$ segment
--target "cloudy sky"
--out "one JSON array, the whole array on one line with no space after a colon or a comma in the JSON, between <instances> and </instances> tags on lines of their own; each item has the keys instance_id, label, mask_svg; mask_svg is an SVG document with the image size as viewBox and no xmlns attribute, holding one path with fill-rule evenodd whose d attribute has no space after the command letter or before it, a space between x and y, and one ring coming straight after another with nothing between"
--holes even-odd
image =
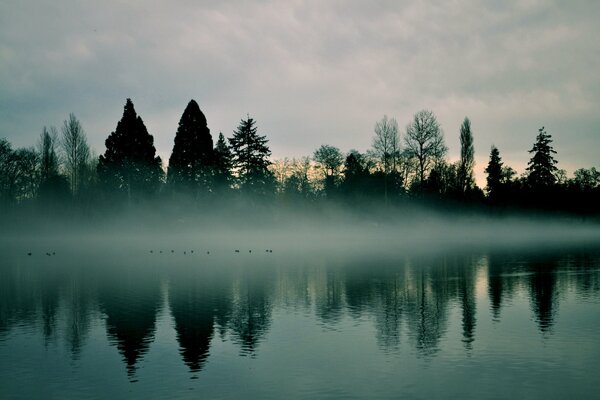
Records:
<instances>
[{"instance_id":1,"label":"cloudy sky","mask_svg":"<svg viewBox=\"0 0 600 400\"><path fill-rule=\"evenodd\" d=\"M426 108L435 112L444 130L451 161L459 158L459 123L469 115L474 130L478 179L481 184L491 144L497 145L505 162L522 173L539 127L544 126L553 137L559 165L570 173L576 168L600 166L600 50L600 1L478 1L474 0L420 1L261 1L37 0L7 0L0 2L0 137L5 137L17 147L34 145L44 125L61 125L71 111L82 121L92 148L103 154L105 139L121 117L126 97L130 97L153 137L159 154L168 160L179 118L189 100L195 98L207 117L214 138L220 130L228 137L247 113L257 119L259 132L268 136L275 158L309 155L324 142L348 152L352 147L364 152L371 146L374 123L385 114L397 119L402 131L416 111Z\"/></svg>"}]
</instances>

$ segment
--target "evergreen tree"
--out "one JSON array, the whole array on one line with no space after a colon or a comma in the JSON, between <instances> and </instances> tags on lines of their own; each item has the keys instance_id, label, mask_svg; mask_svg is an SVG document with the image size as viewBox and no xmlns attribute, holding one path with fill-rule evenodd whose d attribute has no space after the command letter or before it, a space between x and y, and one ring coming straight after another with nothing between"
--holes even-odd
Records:
<instances>
[{"instance_id":1,"label":"evergreen tree","mask_svg":"<svg viewBox=\"0 0 600 400\"><path fill-rule=\"evenodd\" d=\"M224 190L229 189L232 181L233 156L226 139L220 131L217 142L214 149L214 163L213 167L214 171L214 185L217 190Z\"/></svg>"},{"instance_id":2,"label":"evergreen tree","mask_svg":"<svg viewBox=\"0 0 600 400\"><path fill-rule=\"evenodd\" d=\"M204 115L195 100L191 100L182 115L174 141L174 146L169 161L167 180L169 184L176 188L197 190L201 189L210 190L212 186L211 177L211 169L213 162L213 141Z\"/></svg>"},{"instance_id":3,"label":"evergreen tree","mask_svg":"<svg viewBox=\"0 0 600 400\"><path fill-rule=\"evenodd\" d=\"M458 170L458 180L459 190L465 193L474 187L474 181L473 170L475 162L474 161L474 155L473 136L471 130L471 124L469 119L466 116L460 128L460 133L461 155Z\"/></svg>"},{"instance_id":4,"label":"evergreen tree","mask_svg":"<svg viewBox=\"0 0 600 400\"><path fill-rule=\"evenodd\" d=\"M549 143L552 143L551 135L545 132L544 126L539 131L532 149L528 153L533 153L533 157L529 161L527 169L529 173L527 179L528 184L531 188L538 189L547 188L553 186L557 181L555 173L557 169L556 165L557 161L553 158L552 154L557 154Z\"/></svg>"},{"instance_id":5,"label":"evergreen tree","mask_svg":"<svg viewBox=\"0 0 600 400\"><path fill-rule=\"evenodd\" d=\"M242 119L237 129L229 140L233 156L233 165L237 170L240 187L244 192L255 194L265 194L273 191L274 185L274 179L268 167L271 164L268 158L271 154L271 152L267 145L268 141L265 136L258 135L255 120L249 117L246 120Z\"/></svg>"},{"instance_id":6,"label":"evergreen tree","mask_svg":"<svg viewBox=\"0 0 600 400\"><path fill-rule=\"evenodd\" d=\"M122 119L118 123L115 131L111 133L105 141L106 147L105 153L99 157L99 162L97 168L100 179L107 189L114 190L126 193L130 201L135 196L152 193L156 191L163 175L160 157L156 156L156 152L153 142L153 136L149 134L141 118L137 115L131 100L127 99Z\"/></svg>"},{"instance_id":7,"label":"evergreen tree","mask_svg":"<svg viewBox=\"0 0 600 400\"><path fill-rule=\"evenodd\" d=\"M490 154L490 159L488 165L485 170L487 174L487 184L486 188L488 193L488 197L490 200L494 200L498 198L503 178L503 164L500 157L499 150L494 146L492 146Z\"/></svg>"}]
</instances>

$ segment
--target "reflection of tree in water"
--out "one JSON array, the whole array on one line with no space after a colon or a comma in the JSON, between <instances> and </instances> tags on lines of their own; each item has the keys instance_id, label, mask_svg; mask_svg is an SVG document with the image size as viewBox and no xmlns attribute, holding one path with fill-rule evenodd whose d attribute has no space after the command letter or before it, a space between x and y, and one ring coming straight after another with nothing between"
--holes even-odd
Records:
<instances>
[{"instance_id":1,"label":"reflection of tree in water","mask_svg":"<svg viewBox=\"0 0 600 400\"><path fill-rule=\"evenodd\" d=\"M346 301L350 308L350 314L357 319L365 312L369 312L374 316L375 320L377 342L384 349L394 349L400 344L400 330L406 299L406 291L403 265L391 264L386 260L377 260L348 266L346 270L345 283Z\"/></svg>"},{"instance_id":2,"label":"reflection of tree in water","mask_svg":"<svg viewBox=\"0 0 600 400\"><path fill-rule=\"evenodd\" d=\"M35 273L27 271L22 267L17 267L9 262L0 266L0 335L7 334L14 325L32 325L35 323L37 303L38 289L39 282L35 280Z\"/></svg>"},{"instance_id":3,"label":"reflection of tree in water","mask_svg":"<svg viewBox=\"0 0 600 400\"><path fill-rule=\"evenodd\" d=\"M93 294L95 289L89 276L89 271L83 271L71 272L73 275L64 290L64 300L66 309L65 324L65 339L74 359L78 359L84 341L90 326L90 320L93 307ZM87 277L83 276L85 273Z\"/></svg>"},{"instance_id":4,"label":"reflection of tree in water","mask_svg":"<svg viewBox=\"0 0 600 400\"><path fill-rule=\"evenodd\" d=\"M439 264L439 260L414 259L411 266L411 282L407 287L407 301L406 312L409 335L415 342L415 346L421 355L429 356L435 354L438 350L439 340L446 331L448 307L450 298L449 283L447 278L445 264Z\"/></svg>"},{"instance_id":5,"label":"reflection of tree in water","mask_svg":"<svg viewBox=\"0 0 600 400\"><path fill-rule=\"evenodd\" d=\"M489 253L487 259L488 279L488 296L490 300L493 321L500 321L500 316L501 308L506 299L512 298L519 284L520 276L522 269L515 260L498 253Z\"/></svg>"},{"instance_id":6,"label":"reflection of tree in water","mask_svg":"<svg viewBox=\"0 0 600 400\"><path fill-rule=\"evenodd\" d=\"M156 316L160 302L160 292L158 280L151 272L139 270L134 272L128 271L114 272L111 277L100 290L99 299L100 307L106 316L107 334L111 344L115 344L122 355L127 367L128 375L132 378L135 373L136 363L148 350L150 344L154 338Z\"/></svg>"},{"instance_id":7,"label":"reflection of tree in water","mask_svg":"<svg viewBox=\"0 0 600 400\"><path fill-rule=\"evenodd\" d=\"M272 307L270 296L271 296L272 271L261 271L259 266L254 266L258 268L251 271L245 270L234 286L233 297L233 305L232 316L230 322L231 331L235 339L241 346L241 355L253 355L255 352L259 343L270 327Z\"/></svg>"},{"instance_id":8,"label":"reflection of tree in water","mask_svg":"<svg viewBox=\"0 0 600 400\"><path fill-rule=\"evenodd\" d=\"M528 268L532 273L529 277L528 285L529 289L532 307L539 328L542 333L548 332L552 327L557 309L557 276L555 272L557 265L555 261L533 260L528 263Z\"/></svg>"},{"instance_id":9,"label":"reflection of tree in water","mask_svg":"<svg viewBox=\"0 0 600 400\"><path fill-rule=\"evenodd\" d=\"M214 334L215 324L226 325L231 312L231 300L229 296L229 281L215 273L204 271L202 275L192 271L186 271L186 274L180 274L172 277L169 292L169 304L175 323L175 327L182 357L185 363L193 373L201 370L209 354L210 344Z\"/></svg>"},{"instance_id":10,"label":"reflection of tree in water","mask_svg":"<svg viewBox=\"0 0 600 400\"><path fill-rule=\"evenodd\" d=\"M471 349L472 343L475 339L476 315L476 302L475 298L476 292L475 285L476 287L477 266L476 268L477 260L472 256L463 256L455 260L458 279L458 296L461 304L462 314L463 341L467 349Z\"/></svg>"},{"instance_id":11,"label":"reflection of tree in water","mask_svg":"<svg viewBox=\"0 0 600 400\"><path fill-rule=\"evenodd\" d=\"M318 318L325 323L334 324L338 322L342 315L343 308L344 284L340 272L337 268L333 270L325 269L316 273L315 280L315 311Z\"/></svg>"},{"instance_id":12,"label":"reflection of tree in water","mask_svg":"<svg viewBox=\"0 0 600 400\"><path fill-rule=\"evenodd\" d=\"M376 305L375 320L377 335L377 341L384 349L391 349L397 347L400 343L400 327L406 300L405 295L405 281L400 273L390 273L385 275L381 281L375 283L376 289Z\"/></svg>"}]
</instances>

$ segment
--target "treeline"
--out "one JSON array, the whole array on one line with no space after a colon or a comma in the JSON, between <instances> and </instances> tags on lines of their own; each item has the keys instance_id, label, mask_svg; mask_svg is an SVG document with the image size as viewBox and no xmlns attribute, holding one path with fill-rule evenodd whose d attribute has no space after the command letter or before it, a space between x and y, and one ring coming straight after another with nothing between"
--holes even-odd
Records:
<instances>
[{"instance_id":1,"label":"treeline","mask_svg":"<svg viewBox=\"0 0 600 400\"><path fill-rule=\"evenodd\" d=\"M311 157L271 161L267 137L259 134L255 120L249 116L242 119L230 138L220 133L215 143L208 127L206 118L195 101L191 100L182 114L175 136L173 149L166 167L156 152L153 138L128 98L122 118L106 140L104 153L97 157L89 147L84 129L78 119L71 113L60 129L44 127L35 147L14 149L6 139L0 139L0 202L5 209L27 204L61 204L67 207L91 210L100 205L133 205L155 200L189 204L240 198L255 204L281 203L295 205L323 202L338 202L352 205L379 202L390 205L412 202L450 206L490 208L494 210L510 208L554 210L582 214L598 214L600 201L600 172L594 168L577 170L570 179L557 165L551 136L541 127L530 151L531 156L526 172L519 176L511 167L503 163L498 149L492 146L487 167L487 185L482 190L474 181L474 141L470 120L466 117L459 129L460 159L456 162L448 162L444 134L434 113L427 110L417 112L401 136L396 119L385 116L375 124L371 149L363 153L353 149L345 155L339 148L325 144L316 149Z\"/></svg>"}]
</instances>

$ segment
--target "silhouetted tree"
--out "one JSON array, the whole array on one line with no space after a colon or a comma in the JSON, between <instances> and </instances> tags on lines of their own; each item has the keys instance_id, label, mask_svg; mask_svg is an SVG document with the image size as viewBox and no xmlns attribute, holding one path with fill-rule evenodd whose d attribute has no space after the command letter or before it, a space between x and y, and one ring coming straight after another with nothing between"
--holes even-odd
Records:
<instances>
[{"instance_id":1,"label":"silhouetted tree","mask_svg":"<svg viewBox=\"0 0 600 400\"><path fill-rule=\"evenodd\" d=\"M488 165L485 170L487 174L487 185L486 187L489 199L493 201L499 198L499 195L501 190L501 186L503 179L502 169L503 167L499 151L496 146L491 146L490 159Z\"/></svg>"},{"instance_id":2,"label":"silhouetted tree","mask_svg":"<svg viewBox=\"0 0 600 400\"><path fill-rule=\"evenodd\" d=\"M62 129L61 144L64 156L64 164L70 184L71 192L75 195L79 192L84 174L84 170L89 162L90 152L85 133L79 121L72 112L68 119L64 121Z\"/></svg>"},{"instance_id":3,"label":"silhouetted tree","mask_svg":"<svg viewBox=\"0 0 600 400\"><path fill-rule=\"evenodd\" d=\"M7 202L19 202L25 200L34 198L37 194L40 180L39 157L38 153L32 148L21 148L13 151L10 145L7 141L0 141L0 171L1 197Z\"/></svg>"},{"instance_id":4,"label":"silhouetted tree","mask_svg":"<svg viewBox=\"0 0 600 400\"><path fill-rule=\"evenodd\" d=\"M311 169L311 161L309 157L303 157L300 159L292 159L290 163L290 169L291 173L286 178L283 184L283 192L285 197L300 198L307 198L311 196L313 192L309 176L309 173Z\"/></svg>"},{"instance_id":5,"label":"silhouetted tree","mask_svg":"<svg viewBox=\"0 0 600 400\"><path fill-rule=\"evenodd\" d=\"M552 154L556 154L556 152L549 143L552 143L551 135L545 132L544 126L539 131L532 149L528 152L533 154L533 156L528 163L527 171L529 172L527 179L528 184L535 189L541 189L553 186L557 181L555 174L557 170L556 166L557 162L554 158Z\"/></svg>"},{"instance_id":6,"label":"silhouetted tree","mask_svg":"<svg viewBox=\"0 0 600 400\"><path fill-rule=\"evenodd\" d=\"M232 172L233 164L233 156L226 139L222 133L219 133L219 137L214 149L214 186L217 191L221 191L229 189L233 180Z\"/></svg>"},{"instance_id":7,"label":"silhouetted tree","mask_svg":"<svg viewBox=\"0 0 600 400\"><path fill-rule=\"evenodd\" d=\"M234 166L237 170L240 187L244 192L254 194L262 195L272 193L274 186L274 180L272 174L268 168L270 164L269 158L271 151L267 145L268 141L265 136L258 135L254 120L248 116L246 120L242 119L238 127L229 140L233 157L233 162Z\"/></svg>"},{"instance_id":8,"label":"silhouetted tree","mask_svg":"<svg viewBox=\"0 0 600 400\"><path fill-rule=\"evenodd\" d=\"M9 194L10 182L10 178L9 169L11 165L12 153L13 153L11 145L5 137L0 140L0 202L4 203L10 201Z\"/></svg>"},{"instance_id":9,"label":"silhouetted tree","mask_svg":"<svg viewBox=\"0 0 600 400\"><path fill-rule=\"evenodd\" d=\"M465 117L460 129L461 156L457 173L458 183L460 190L465 193L474 186L474 179L473 170L475 162L474 159L474 153L473 138L471 130L471 124L469 119Z\"/></svg>"},{"instance_id":10,"label":"silhouetted tree","mask_svg":"<svg viewBox=\"0 0 600 400\"><path fill-rule=\"evenodd\" d=\"M55 127L51 127L49 132L45 126L38 142L38 150L40 166L40 170L39 197L44 199L45 201L50 199L61 200L66 198L70 192L70 186L67 178L59 173L59 159L56 151L56 147L58 140L58 135Z\"/></svg>"},{"instance_id":11,"label":"silhouetted tree","mask_svg":"<svg viewBox=\"0 0 600 400\"><path fill-rule=\"evenodd\" d=\"M390 173L396 171L396 161L398 157L400 149L399 146L398 125L395 118L388 119L386 114L382 119L376 123L374 129L375 135L372 146L374 155L384 174L384 196L387 202L388 192L388 177Z\"/></svg>"},{"instance_id":12,"label":"silhouetted tree","mask_svg":"<svg viewBox=\"0 0 600 400\"><path fill-rule=\"evenodd\" d=\"M148 132L141 118L137 115L131 100L127 99L122 119L118 122L116 130L110 134L106 140L106 152L100 156L97 169L101 182L109 189L126 193L129 200L135 195L153 193L157 188L163 175L160 157L156 156L156 152L153 142L153 137Z\"/></svg>"},{"instance_id":13,"label":"silhouetted tree","mask_svg":"<svg viewBox=\"0 0 600 400\"><path fill-rule=\"evenodd\" d=\"M330 196L335 186L335 181L344 160L343 156L340 150L336 147L328 145L321 145L314 153L313 157L315 161L325 171L325 193Z\"/></svg>"},{"instance_id":14,"label":"silhouetted tree","mask_svg":"<svg viewBox=\"0 0 600 400\"><path fill-rule=\"evenodd\" d=\"M49 132L45 126L38 142L38 150L40 158L40 179L42 184L49 179L58 174L59 160L56 152L57 136L57 132L55 127L51 127Z\"/></svg>"},{"instance_id":15,"label":"silhouetted tree","mask_svg":"<svg viewBox=\"0 0 600 400\"><path fill-rule=\"evenodd\" d=\"M344 179L340 189L346 194L354 194L352 195L365 194L369 189L369 180L370 176L367 164L364 156L355 150L351 150L347 156L344 165L344 173L343 171Z\"/></svg>"},{"instance_id":16,"label":"silhouetted tree","mask_svg":"<svg viewBox=\"0 0 600 400\"><path fill-rule=\"evenodd\" d=\"M439 124L433 112L428 110L423 110L418 112L414 115L413 120L406 128L405 144L410 154L417 159L418 182L421 187L426 180L426 175L436 163L442 160L447 151L444 141L443 134Z\"/></svg>"},{"instance_id":17,"label":"silhouetted tree","mask_svg":"<svg viewBox=\"0 0 600 400\"><path fill-rule=\"evenodd\" d=\"M191 100L188 104L181 117L175 137L173 150L169 162L167 181L172 187L184 190L191 190L196 198L201 191L207 192L212 189L212 166L214 159L212 137L205 117L195 100Z\"/></svg>"}]
</instances>

